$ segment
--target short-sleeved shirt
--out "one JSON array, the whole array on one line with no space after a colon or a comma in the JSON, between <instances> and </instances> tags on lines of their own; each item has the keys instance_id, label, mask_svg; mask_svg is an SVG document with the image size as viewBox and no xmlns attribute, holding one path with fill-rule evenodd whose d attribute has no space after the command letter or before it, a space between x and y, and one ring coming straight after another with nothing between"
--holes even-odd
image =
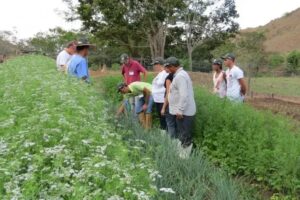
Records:
<instances>
[{"instance_id":1,"label":"short-sleeved shirt","mask_svg":"<svg viewBox=\"0 0 300 200\"><path fill-rule=\"evenodd\" d=\"M244 78L244 74L242 70L238 67L237 66L233 66L233 68L229 69L226 71L227 87L227 98L230 100L239 102L243 101L244 98L242 94L241 93L241 86L239 82L240 79Z\"/></svg>"},{"instance_id":2,"label":"short-sleeved shirt","mask_svg":"<svg viewBox=\"0 0 300 200\"><path fill-rule=\"evenodd\" d=\"M153 98L155 103L164 103L164 100L166 89L164 86L166 78L169 74L164 70L161 72L153 79L152 84L152 92Z\"/></svg>"},{"instance_id":3,"label":"short-sleeved shirt","mask_svg":"<svg viewBox=\"0 0 300 200\"><path fill-rule=\"evenodd\" d=\"M62 71L66 70L61 66L67 66L68 62L71 60L72 56L73 55L70 55L66 50L62 50L64 51L61 51L58 55L56 60L57 70Z\"/></svg>"},{"instance_id":4,"label":"short-sleeved shirt","mask_svg":"<svg viewBox=\"0 0 300 200\"><path fill-rule=\"evenodd\" d=\"M125 76L126 84L128 85L134 82L141 81L140 73L142 73L146 72L146 69L138 62L134 60L130 59L129 62L129 64L124 64L122 67L122 75Z\"/></svg>"},{"instance_id":5,"label":"short-sleeved shirt","mask_svg":"<svg viewBox=\"0 0 300 200\"><path fill-rule=\"evenodd\" d=\"M83 57L79 55L74 55L70 61L68 65L68 73L71 75L81 79L81 78L85 77L89 78L88 62L87 62L86 58Z\"/></svg>"},{"instance_id":6,"label":"short-sleeved shirt","mask_svg":"<svg viewBox=\"0 0 300 200\"><path fill-rule=\"evenodd\" d=\"M152 91L152 85L150 83L142 82L134 82L129 85L128 86L130 90L132 95L134 96L138 96L143 94L144 89L147 88L151 93Z\"/></svg>"}]
</instances>

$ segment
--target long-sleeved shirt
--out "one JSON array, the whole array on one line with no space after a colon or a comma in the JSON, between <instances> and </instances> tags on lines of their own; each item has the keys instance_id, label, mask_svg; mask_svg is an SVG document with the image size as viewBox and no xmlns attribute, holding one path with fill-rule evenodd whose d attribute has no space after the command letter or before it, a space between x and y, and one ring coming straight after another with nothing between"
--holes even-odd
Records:
<instances>
[{"instance_id":1,"label":"long-sleeved shirt","mask_svg":"<svg viewBox=\"0 0 300 200\"><path fill-rule=\"evenodd\" d=\"M168 75L168 73L164 70L158 74L154 79L152 83L152 93L154 101L154 102L159 103L164 103L164 100L166 89L164 85L166 78Z\"/></svg>"},{"instance_id":2,"label":"long-sleeved shirt","mask_svg":"<svg viewBox=\"0 0 300 200\"><path fill-rule=\"evenodd\" d=\"M181 114L187 116L194 116L196 113L196 107L194 98L194 94L192 82L190 77L187 72L182 69L184 68L179 68L175 74L174 73L174 77L173 81L171 85L169 97L168 96L169 102L169 108L170 112L172 115Z\"/></svg>"}]
</instances>

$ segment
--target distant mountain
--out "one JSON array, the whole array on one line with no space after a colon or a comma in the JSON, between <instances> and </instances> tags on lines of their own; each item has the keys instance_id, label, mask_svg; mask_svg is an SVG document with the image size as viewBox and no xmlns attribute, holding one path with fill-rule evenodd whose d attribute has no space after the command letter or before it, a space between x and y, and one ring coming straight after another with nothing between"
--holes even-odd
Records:
<instances>
[{"instance_id":1,"label":"distant mountain","mask_svg":"<svg viewBox=\"0 0 300 200\"><path fill-rule=\"evenodd\" d=\"M300 8L297 9L284 15L283 17L273 20L264 26L242 30L242 34L244 32L261 31L265 31L267 40L266 38L265 47L267 52L273 52L284 53L289 52L295 50L300 50Z\"/></svg>"}]
</instances>

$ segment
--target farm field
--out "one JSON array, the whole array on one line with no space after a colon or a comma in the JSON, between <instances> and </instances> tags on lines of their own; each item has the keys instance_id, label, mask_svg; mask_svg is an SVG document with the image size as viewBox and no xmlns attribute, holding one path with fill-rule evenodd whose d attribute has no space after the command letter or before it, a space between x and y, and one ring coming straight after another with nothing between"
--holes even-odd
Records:
<instances>
[{"instance_id":1,"label":"farm field","mask_svg":"<svg viewBox=\"0 0 300 200\"><path fill-rule=\"evenodd\" d=\"M300 77L281 77L271 78L265 77L263 78L253 78L252 81L251 89L254 95L252 99L250 95L247 99L247 104L248 104L260 110L269 110L276 114L280 114L291 117L297 121L300 121L300 82ZM212 76L211 74L196 72L189 73L193 81L194 85L203 87L210 91L212 87ZM91 75L96 78L108 76L116 76L120 73L116 71L106 71L105 73L98 71L91 71ZM150 78L153 76L151 73Z\"/></svg>"},{"instance_id":2,"label":"farm field","mask_svg":"<svg viewBox=\"0 0 300 200\"><path fill-rule=\"evenodd\" d=\"M298 183L298 161L300 149L300 129L295 127L295 124L285 117L281 115L274 115L270 112L258 111L247 105L238 106L222 100L212 95L205 89L195 86L195 92L198 112L194 129L195 144L214 164L220 167L235 177L245 177L252 182L265 194L265 199L273 198L271 199L295 199L299 196ZM119 74L111 73L112 74L95 79L96 82L103 87L108 98L116 101L120 100L120 96L114 91L114 86L123 79Z\"/></svg>"},{"instance_id":3,"label":"farm field","mask_svg":"<svg viewBox=\"0 0 300 200\"><path fill-rule=\"evenodd\" d=\"M195 152L189 159L183 160L178 157L176 143L155 129L150 133L143 130L133 121L113 118L113 100L105 97L99 89L97 92L98 85L88 85L82 82L64 75L57 72L53 60L42 56L25 56L11 60L0 66L0 100L0 199L91 199L110 200L187 199L191 200L206 199L216 200L229 199L235 200L246 199L257 199L249 190L227 176L225 172L211 165L200 151Z\"/></svg>"}]
</instances>

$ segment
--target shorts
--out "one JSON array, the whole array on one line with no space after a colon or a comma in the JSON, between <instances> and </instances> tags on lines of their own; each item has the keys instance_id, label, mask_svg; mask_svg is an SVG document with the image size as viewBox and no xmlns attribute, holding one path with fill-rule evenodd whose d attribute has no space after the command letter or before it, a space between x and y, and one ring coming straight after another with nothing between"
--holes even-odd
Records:
<instances>
[{"instance_id":1,"label":"shorts","mask_svg":"<svg viewBox=\"0 0 300 200\"><path fill-rule=\"evenodd\" d=\"M136 103L135 108L136 115L137 114L142 113L143 111L143 106L145 103L145 99L144 97L140 97ZM152 112L152 110L154 102L152 94L149 99L148 106L147 111L146 109L146 114L151 114Z\"/></svg>"}]
</instances>

